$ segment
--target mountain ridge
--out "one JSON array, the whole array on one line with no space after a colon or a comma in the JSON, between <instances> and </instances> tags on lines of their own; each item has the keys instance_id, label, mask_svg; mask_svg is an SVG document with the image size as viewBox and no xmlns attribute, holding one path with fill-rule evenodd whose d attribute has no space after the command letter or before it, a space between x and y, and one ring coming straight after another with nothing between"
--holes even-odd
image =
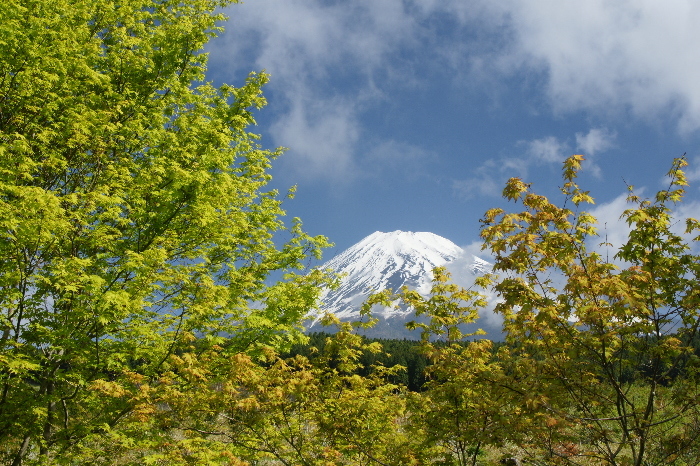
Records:
<instances>
[{"instance_id":1,"label":"mountain ridge","mask_svg":"<svg viewBox=\"0 0 700 466\"><path fill-rule=\"evenodd\" d=\"M320 317L326 312L334 313L341 321L351 321L360 319L359 309L362 304L371 293L387 289L396 291L403 286L408 286L426 297L430 292L433 268L440 266L448 266L459 259L464 259L467 254L465 250L446 238L429 232L412 232L398 230L391 232L375 232L360 241L323 264L321 269L329 269L341 275L340 286L334 290L327 289L322 292L320 309L312 316L311 331L318 329ZM408 334L404 326L405 322L414 318L413 310L409 308L383 308L378 306L373 309L373 316L381 319L376 328L368 330L368 336L381 336L418 338L418 335ZM475 276L488 272L491 265L486 261L474 255L468 258L467 273Z\"/></svg>"}]
</instances>

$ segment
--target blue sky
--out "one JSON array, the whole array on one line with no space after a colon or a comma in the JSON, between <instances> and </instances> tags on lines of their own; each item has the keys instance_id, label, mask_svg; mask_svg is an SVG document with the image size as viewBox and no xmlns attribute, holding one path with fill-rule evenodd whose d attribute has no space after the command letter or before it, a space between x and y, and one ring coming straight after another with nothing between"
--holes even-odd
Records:
<instances>
[{"instance_id":1,"label":"blue sky","mask_svg":"<svg viewBox=\"0 0 700 466\"><path fill-rule=\"evenodd\" d=\"M557 0L252 0L227 8L226 32L210 44L209 78L239 86L250 71L266 70L272 78L265 90L269 105L256 115L263 146L290 148L273 168L274 186L282 190L297 184L297 197L285 205L290 215L301 217L308 232L328 236L336 245L326 259L377 230L432 231L464 247L478 240L479 219L488 208L506 205L499 195L508 177L517 176L533 184L535 191L556 198L562 160L576 152L588 157L580 182L596 198L595 212L611 238L622 235L624 230L617 221L629 183L648 195L663 187L672 159L687 152L692 185L682 214L700 216L700 83L700 3L688 0L659 0L562 2Z\"/></svg>"}]
</instances>

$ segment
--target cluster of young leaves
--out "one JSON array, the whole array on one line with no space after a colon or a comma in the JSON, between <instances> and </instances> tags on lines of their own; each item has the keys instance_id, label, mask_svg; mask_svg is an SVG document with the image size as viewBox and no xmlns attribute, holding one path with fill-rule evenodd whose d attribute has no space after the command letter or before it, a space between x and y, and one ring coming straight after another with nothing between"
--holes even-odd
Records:
<instances>
[{"instance_id":1,"label":"cluster of young leaves","mask_svg":"<svg viewBox=\"0 0 700 466\"><path fill-rule=\"evenodd\" d=\"M359 375L361 354L381 351L379 344L367 342L352 331L351 325L336 322L339 328L335 334L327 337L323 352L311 359L301 356L283 359L272 348L267 351L264 358L256 360L243 353L230 353L224 348L212 348L200 354L199 358L211 358L226 367L203 372L200 367L209 367L177 355L171 356L171 372L164 374L159 383L169 388L155 392L147 406L161 406L149 419L150 428L163 433L157 443L152 436L149 442L122 444L117 456L130 459L123 464L203 464L204 458L211 464L346 465L382 464L398 465L414 464L408 437L398 428L397 421L405 416L406 404L399 387L387 382L388 377L402 368L373 367L367 376Z\"/></svg>"},{"instance_id":2,"label":"cluster of young leaves","mask_svg":"<svg viewBox=\"0 0 700 466\"><path fill-rule=\"evenodd\" d=\"M427 355L432 364L427 367L427 381L422 392L414 394L409 424L416 437L421 439L423 450L429 452L433 462L437 464L466 466L479 464L487 448L495 449L503 446L511 425L510 399L494 382L502 377L500 367L493 360L492 346L489 340L484 339L461 345L456 343L445 346L437 346L432 343L425 343L422 349Z\"/></svg>"},{"instance_id":3,"label":"cluster of young leaves","mask_svg":"<svg viewBox=\"0 0 700 466\"><path fill-rule=\"evenodd\" d=\"M443 266L433 269L431 293L426 297L404 286L397 294L386 290L370 297L362 310L368 314L374 305L391 305L399 302L411 307L418 319L407 323L407 328L421 331L421 343L417 350L426 357L430 364L426 369L426 382L418 393L413 393L409 398L409 412L404 426L419 447L421 460L433 464L456 465L476 465L485 448L501 446L509 429L509 398L499 390L497 381L502 377L500 368L494 357L492 341L484 339L467 342L469 338L480 336L483 332L464 333L464 327L475 322L479 311L487 306L485 296L478 291L465 289L451 282L449 273Z\"/></svg>"},{"instance_id":4,"label":"cluster of young leaves","mask_svg":"<svg viewBox=\"0 0 700 466\"><path fill-rule=\"evenodd\" d=\"M238 351L254 353L269 345L282 349L301 338L300 320L314 304L325 277L319 273L302 276L297 273L309 255L317 255L328 241L304 233L298 220L286 226L279 193L265 188L270 179L267 169L281 151L262 150L246 128L254 122L252 112L266 104L260 90L267 80L266 74L251 74L240 89L225 85L217 89L204 81L207 55L200 52L223 17L215 11L231 0L7 0L2 3L0 22L0 461L9 464L70 460L70 452L85 440L105 431L113 433L131 416L146 416L139 401L146 389L157 391L168 384L156 384L172 356L187 350L190 337L207 338L210 345L227 336ZM289 274L272 286L264 283L273 271ZM213 361L196 359L215 368Z\"/></svg>"},{"instance_id":5,"label":"cluster of young leaves","mask_svg":"<svg viewBox=\"0 0 700 466\"><path fill-rule=\"evenodd\" d=\"M693 450L699 439L697 400L697 358L693 353L692 342L697 336L700 317L698 310L699 258L691 249L697 239L698 221L687 219L685 232L676 232L672 206L682 200L686 180L682 170L686 163L683 158L674 161L669 190L659 192L653 201L639 199L631 190L629 201L633 206L622 215L631 229L627 242L620 248L613 263L589 247L597 241L596 219L580 207L594 200L574 183L583 156L574 155L564 163L563 208L530 191L530 186L517 179L510 179L503 193L506 198L523 204L524 210L513 214L494 208L486 213L482 235L486 247L496 257L494 269L504 275L493 287L502 299L495 309L505 317L504 327L512 350L509 360L512 392L521 393L534 421L531 449L550 458L573 463L582 458L605 464L666 464Z\"/></svg>"},{"instance_id":6,"label":"cluster of young leaves","mask_svg":"<svg viewBox=\"0 0 700 466\"><path fill-rule=\"evenodd\" d=\"M416 392L420 391L425 383L425 371L428 360L418 349L421 340L370 338L365 337L368 343L379 343L382 348L381 353L366 351L361 355L359 362L361 366L359 374L365 376L369 375L369 368L379 365L388 367L401 366L406 369L389 377L389 382L406 387L409 391ZM312 359L318 356L325 348L325 344L330 334L326 332L311 332L306 335L310 338L306 342L295 345L283 356L287 357L299 355Z\"/></svg>"}]
</instances>

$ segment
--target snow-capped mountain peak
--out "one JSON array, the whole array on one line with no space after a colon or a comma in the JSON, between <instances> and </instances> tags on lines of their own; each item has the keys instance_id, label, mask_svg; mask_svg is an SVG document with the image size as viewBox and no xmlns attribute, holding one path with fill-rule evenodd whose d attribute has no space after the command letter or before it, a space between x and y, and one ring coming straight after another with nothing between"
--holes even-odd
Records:
<instances>
[{"instance_id":1,"label":"snow-capped mountain peak","mask_svg":"<svg viewBox=\"0 0 700 466\"><path fill-rule=\"evenodd\" d=\"M322 269L330 269L343 276L339 289L325 291L321 298L322 304L319 315L324 312L332 312L342 320L353 320L358 318L360 306L371 293L387 289L395 291L405 285L427 295L431 289L432 269L445 265L465 255L465 251L450 240L429 232L409 232L397 230L392 232L375 232L322 265ZM380 312L378 317L385 319L396 317L406 317L413 310L387 308ZM481 274L490 269L490 264L474 256L469 262L472 273Z\"/></svg>"},{"instance_id":2,"label":"snow-capped mountain peak","mask_svg":"<svg viewBox=\"0 0 700 466\"><path fill-rule=\"evenodd\" d=\"M406 232L398 230L391 233L375 232L323 265L322 268L329 268L346 275L348 282L360 281L356 286L375 287L375 292L389 285L400 285L401 277L415 276L430 272L434 268L452 260L461 254L462 250L452 242L435 234L424 232Z\"/></svg>"}]
</instances>

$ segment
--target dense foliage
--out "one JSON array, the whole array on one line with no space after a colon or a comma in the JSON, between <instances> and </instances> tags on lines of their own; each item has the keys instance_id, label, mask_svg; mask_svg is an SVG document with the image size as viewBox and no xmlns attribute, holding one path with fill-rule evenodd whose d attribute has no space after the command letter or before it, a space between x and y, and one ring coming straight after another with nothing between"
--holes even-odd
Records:
<instances>
[{"instance_id":1,"label":"dense foliage","mask_svg":"<svg viewBox=\"0 0 700 466\"><path fill-rule=\"evenodd\" d=\"M261 89L268 77L253 73L242 87L223 86L217 89L204 82L206 56L200 52L221 18L215 11L229 1L182 0L4 0L0 9L0 382L0 459L7 463L69 460L71 451L99 451L103 441L130 444L152 436L149 431L122 433L121 426L151 415L163 393L178 384L179 375L169 370L172 355L187 353L192 341L206 335L210 345L230 335L229 352L253 353L266 346L283 347L301 338L299 321L315 303L320 275L290 275L269 287L264 282L272 271L291 272L327 243L325 239L306 236L297 220L285 227L278 193L265 190L270 163L280 152L260 149L246 128L254 122L251 111L264 105Z\"/></svg>"},{"instance_id":2,"label":"dense foliage","mask_svg":"<svg viewBox=\"0 0 700 466\"><path fill-rule=\"evenodd\" d=\"M372 366L379 365L386 367L402 366L405 370L400 371L388 380L392 383L406 387L409 391L421 391L426 380L426 369L429 363L428 358L420 350L420 340L399 339L362 338L363 343L369 346L373 344L378 344L383 348L380 352L365 350L360 357L357 374L363 376L369 375ZM308 333L309 341L293 345L289 352L285 352L281 357L301 356L311 360L315 359L325 352L326 343L332 340L334 334L323 332Z\"/></svg>"},{"instance_id":3,"label":"dense foliage","mask_svg":"<svg viewBox=\"0 0 700 466\"><path fill-rule=\"evenodd\" d=\"M698 371L700 361L693 347L700 325L700 257L696 254L700 223L694 219L674 218L673 206L682 202L687 184L684 172L685 158L675 160L669 174L669 186L650 200L639 198L630 186L629 207L622 216L631 229L627 239L614 256L616 263L596 251L596 219L582 208L593 199L574 182L583 156L572 156L564 163L563 208L534 193L519 179L511 179L503 192L506 198L523 204L523 212L509 214L497 208L486 213L482 235L486 246L497 257L494 269L504 276L492 282L502 301L496 308L504 317L508 341L518 347L506 355L511 372L507 384L530 409L533 428L542 431L531 443L532 448L545 452L552 458L584 457L603 464L696 464L700 441ZM561 444L568 445L563 454Z\"/></svg>"},{"instance_id":4,"label":"dense foliage","mask_svg":"<svg viewBox=\"0 0 700 466\"><path fill-rule=\"evenodd\" d=\"M362 312L369 316L373 304L405 303L422 319L408 325L421 335L416 343L366 340L356 330L373 322L341 323L327 315L335 333L303 336L301 323L331 279L320 271L300 271L306 258L328 245L325 238L304 234L298 219L286 225L279 194L266 188L270 163L281 152L261 149L247 129L254 121L252 112L263 105L264 74L252 74L240 88L204 83L206 57L201 48L217 31L217 8L232 2L224 0L3 0L0 19L0 460L3 464L178 465L418 465L535 464L626 465L700 465L699 331L700 327L700 222L673 216L685 190L684 159L674 161L668 188L647 201L630 192L630 209L622 216L632 231L612 259L597 252L596 219L583 208L593 199L574 182L583 157L574 155L564 163L561 206L534 192L520 179L510 179L503 194L523 211L488 210L482 222L483 245L495 256L494 274L481 277L470 291L452 284L445 269L435 269L432 293L426 297L408 289L371 296ZM499 295L496 311L504 317L505 344L495 344L482 335L461 333L487 305L478 285Z\"/></svg>"}]
</instances>

